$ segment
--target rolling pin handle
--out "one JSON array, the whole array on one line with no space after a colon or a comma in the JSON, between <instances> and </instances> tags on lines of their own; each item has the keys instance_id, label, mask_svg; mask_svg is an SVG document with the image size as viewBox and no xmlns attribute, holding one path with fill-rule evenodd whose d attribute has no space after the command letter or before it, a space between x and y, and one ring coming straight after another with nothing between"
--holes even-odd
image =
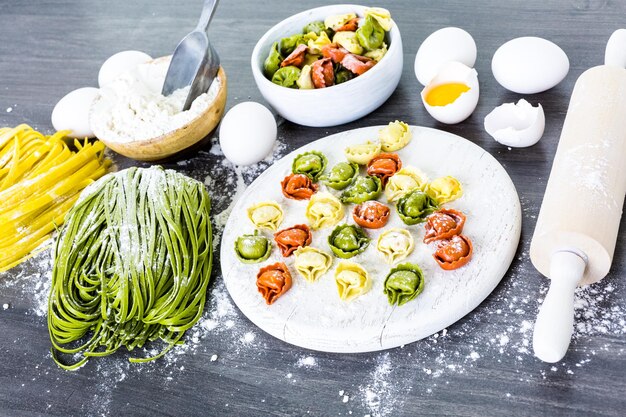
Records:
<instances>
[{"instance_id":1,"label":"rolling pin handle","mask_svg":"<svg viewBox=\"0 0 626 417\"><path fill-rule=\"evenodd\" d=\"M565 250L554 253L551 258L550 269L551 285L538 314L533 333L533 347L535 355L540 359L546 362L552 363L560 361L566 354L573 333L574 313L574 295L576 287L582 278L586 267L586 256L570 251Z\"/></svg>"}]
</instances>

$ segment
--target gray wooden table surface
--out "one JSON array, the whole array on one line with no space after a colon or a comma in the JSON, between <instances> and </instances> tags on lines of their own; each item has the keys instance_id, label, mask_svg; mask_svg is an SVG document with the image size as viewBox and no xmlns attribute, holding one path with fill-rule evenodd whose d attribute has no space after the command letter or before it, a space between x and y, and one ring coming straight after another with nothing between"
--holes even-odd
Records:
<instances>
[{"instance_id":1,"label":"gray wooden table surface","mask_svg":"<svg viewBox=\"0 0 626 417\"><path fill-rule=\"evenodd\" d=\"M572 346L563 362L553 365L540 362L531 355L532 325L548 282L535 271L528 258L528 247L573 84L582 71L603 61L605 42L614 29L626 26L626 2L619 0L504 1L500 0L405 1L363 2L390 8L403 35L405 65L400 85L389 101L371 115L347 125L322 130L280 123L278 157L316 138L347 129L386 123L397 118L410 123L439 128L464 136L492 153L507 169L519 192L524 212L522 239L514 264L493 294L466 318L430 338L386 352L346 355L312 352L283 343L262 332L240 314L229 299L216 263L205 318L187 337L187 344L159 361L145 365L129 365L125 351L91 363L74 373L60 370L50 358L44 306L50 259L49 251L0 276L0 416L56 415L61 416L87 415L326 416L508 415L619 416L626 415L626 286L620 277L626 274L626 242L621 232L611 274L600 283L577 292L577 326ZM138 49L156 56L170 54L179 39L195 26L202 1L130 0L31 0L0 0L0 126L12 126L25 122L51 133L50 113L56 101L71 89L96 85L99 66L110 55L121 50ZM521 98L500 88L490 72L490 59L497 47L508 39L526 35L544 36L560 45L570 57L571 69L563 83L548 92L525 98L543 104L547 120L544 138L530 149L508 149L494 142L482 129L483 118L494 106ZM456 126L439 125L427 115L419 99L420 88L413 74L413 60L420 42L435 29L450 25L463 27L474 36L479 50L477 63L481 92L480 104L471 118ZM273 24L299 11L327 2L223 0L209 30L230 80L228 106L250 99L262 101L249 68L249 56L258 38ZM216 214L224 211L234 194L236 176L231 166L225 163L213 140L165 164L209 184ZM260 169L251 168L240 171L246 184L252 181ZM120 168L134 162L113 155Z\"/></svg>"}]
</instances>

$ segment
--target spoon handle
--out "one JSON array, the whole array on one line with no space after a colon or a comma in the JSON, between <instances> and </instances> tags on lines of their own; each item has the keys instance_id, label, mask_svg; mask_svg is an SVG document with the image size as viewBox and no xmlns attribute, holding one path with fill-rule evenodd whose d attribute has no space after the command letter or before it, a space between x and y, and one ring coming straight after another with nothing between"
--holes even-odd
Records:
<instances>
[{"instance_id":1,"label":"spoon handle","mask_svg":"<svg viewBox=\"0 0 626 417\"><path fill-rule=\"evenodd\" d=\"M219 0L204 0L203 9L196 30L207 32L208 31L208 27L210 23Z\"/></svg>"}]
</instances>

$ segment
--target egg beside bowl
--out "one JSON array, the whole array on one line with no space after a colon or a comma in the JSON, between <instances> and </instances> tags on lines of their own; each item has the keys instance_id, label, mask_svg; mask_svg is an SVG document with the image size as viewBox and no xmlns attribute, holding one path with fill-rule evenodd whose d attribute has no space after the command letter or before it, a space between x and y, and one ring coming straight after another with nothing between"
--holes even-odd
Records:
<instances>
[{"instance_id":1,"label":"egg beside bowl","mask_svg":"<svg viewBox=\"0 0 626 417\"><path fill-rule=\"evenodd\" d=\"M310 90L292 89L277 85L268 80L263 73L263 64L273 43L283 38L301 32L304 26L313 21L325 20L329 16L355 12L359 16L363 16L367 7L358 5L333 5L308 10L290 17L277 24L264 34L255 46L251 58L252 72L258 88L266 101L284 118L298 124L314 127L328 127L350 122L369 114L385 102L395 90L402 74L403 60L402 39L398 28L394 22L388 34L389 46L387 52L380 62L367 72L347 82L330 87Z\"/></svg>"}]
</instances>

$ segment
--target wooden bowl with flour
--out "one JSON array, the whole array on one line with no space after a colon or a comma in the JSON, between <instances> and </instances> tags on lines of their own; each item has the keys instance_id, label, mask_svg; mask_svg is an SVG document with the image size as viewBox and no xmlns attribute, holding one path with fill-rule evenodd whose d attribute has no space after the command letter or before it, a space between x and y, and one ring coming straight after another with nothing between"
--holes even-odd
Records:
<instances>
[{"instance_id":1,"label":"wooden bowl with flour","mask_svg":"<svg viewBox=\"0 0 626 417\"><path fill-rule=\"evenodd\" d=\"M90 110L90 124L97 138L114 151L129 158L144 161L154 161L164 159L192 146L207 136L219 123L224 113L227 97L227 79L225 71L220 67L216 80L207 93L195 100L191 108L185 112L180 111L186 92L180 90L167 97L160 96L160 90L171 56L159 58L139 66L132 72L127 73L103 88L93 103Z\"/></svg>"}]
</instances>

